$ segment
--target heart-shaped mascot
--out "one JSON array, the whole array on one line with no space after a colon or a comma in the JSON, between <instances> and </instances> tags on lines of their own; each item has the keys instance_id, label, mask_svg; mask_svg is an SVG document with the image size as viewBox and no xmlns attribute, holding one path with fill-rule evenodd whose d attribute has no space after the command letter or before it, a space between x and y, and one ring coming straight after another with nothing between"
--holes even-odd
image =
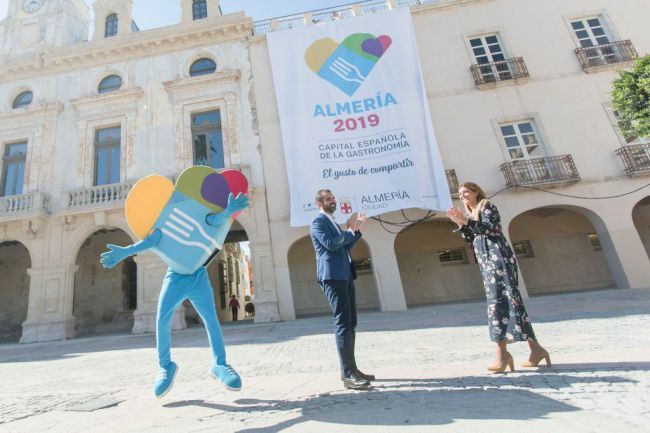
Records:
<instances>
[{"instance_id":1,"label":"heart-shaped mascot","mask_svg":"<svg viewBox=\"0 0 650 433\"><path fill-rule=\"evenodd\" d=\"M182 172L175 185L168 179L159 175L150 175L138 181L130 191L125 204L125 212L128 225L140 241L132 245L125 247L109 244L108 251L101 254L100 261L104 267L111 268L124 259L140 252L150 249L160 256L169 266L161 291L158 304L156 333L159 365L160 369L154 384L154 395L159 398L165 395L172 387L179 366L171 360L171 320L174 312L185 299L189 299L205 324L215 362L210 369L210 374L231 390L241 390L241 378L227 362L221 329L217 318L212 287L205 267L211 258L220 250L233 221L249 204L247 179L240 171L228 169L220 171L204 166L193 166Z\"/></svg>"}]
</instances>

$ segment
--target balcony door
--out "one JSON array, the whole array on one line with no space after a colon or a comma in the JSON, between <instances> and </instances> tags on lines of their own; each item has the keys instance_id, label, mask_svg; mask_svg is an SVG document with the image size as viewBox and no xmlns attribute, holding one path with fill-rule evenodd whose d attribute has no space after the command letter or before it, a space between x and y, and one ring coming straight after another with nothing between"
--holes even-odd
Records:
<instances>
[{"instance_id":1,"label":"balcony door","mask_svg":"<svg viewBox=\"0 0 650 433\"><path fill-rule=\"evenodd\" d=\"M491 34L468 39L473 53L484 81L491 82L512 79L512 73L506 59L502 45L497 34Z\"/></svg>"},{"instance_id":2,"label":"balcony door","mask_svg":"<svg viewBox=\"0 0 650 433\"><path fill-rule=\"evenodd\" d=\"M548 156L540 134L538 128L533 120L523 120L499 125L502 136L505 143L509 158L513 161L513 166L514 174L520 184L530 183L534 183L541 180L550 179L553 175L553 168L544 162L544 157Z\"/></svg>"},{"instance_id":3,"label":"balcony door","mask_svg":"<svg viewBox=\"0 0 650 433\"><path fill-rule=\"evenodd\" d=\"M608 63L616 63L619 57L615 48L609 45L612 41L600 17L591 17L572 21L571 25L577 40L581 47L585 49L585 54L589 63L595 65L603 62Z\"/></svg>"},{"instance_id":4,"label":"balcony door","mask_svg":"<svg viewBox=\"0 0 650 433\"><path fill-rule=\"evenodd\" d=\"M2 172L2 183L1 196L19 195L23 193L24 176L27 147L27 142L15 143L6 145L3 157Z\"/></svg>"}]
</instances>

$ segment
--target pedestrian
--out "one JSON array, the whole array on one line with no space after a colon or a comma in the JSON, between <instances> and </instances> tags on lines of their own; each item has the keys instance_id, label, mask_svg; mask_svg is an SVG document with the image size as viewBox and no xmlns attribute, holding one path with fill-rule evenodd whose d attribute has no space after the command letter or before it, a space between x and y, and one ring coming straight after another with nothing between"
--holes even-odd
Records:
<instances>
[{"instance_id":1,"label":"pedestrian","mask_svg":"<svg viewBox=\"0 0 650 433\"><path fill-rule=\"evenodd\" d=\"M232 295L231 299L229 303L229 307L231 310L232 316L232 320L237 322L238 318L238 310L240 307L240 305L235 295Z\"/></svg>"},{"instance_id":2,"label":"pedestrian","mask_svg":"<svg viewBox=\"0 0 650 433\"><path fill-rule=\"evenodd\" d=\"M521 365L527 367L536 367L543 358L548 366L552 365L547 351L538 343L518 289L518 271L517 262L512 249L504 236L497 207L489 201L480 186L472 182L464 182L459 189L459 197L464 205L466 214L454 206L447 211L447 216L458 225L458 230L465 240L472 245L482 275L487 301L488 324L491 340L497 344L496 360L487 370L497 373L504 372L507 366L514 372L514 362L512 356L506 349L506 344L518 341L526 341L530 349L529 360Z\"/></svg>"},{"instance_id":3,"label":"pedestrian","mask_svg":"<svg viewBox=\"0 0 650 433\"><path fill-rule=\"evenodd\" d=\"M317 280L329 302L334 317L336 345L340 362L341 378L345 388L354 389L368 389L371 381L376 380L374 375L362 373L357 367L355 356L355 330L357 323L356 301L354 280L356 276L352 264L350 251L356 241L361 238L360 228L365 224L365 214L353 213L347 221L347 230L342 231L334 219L333 214L337 206L336 199L329 189L320 189L316 195L316 203L320 211L311 224L310 233L316 255L317 273Z\"/></svg>"}]
</instances>

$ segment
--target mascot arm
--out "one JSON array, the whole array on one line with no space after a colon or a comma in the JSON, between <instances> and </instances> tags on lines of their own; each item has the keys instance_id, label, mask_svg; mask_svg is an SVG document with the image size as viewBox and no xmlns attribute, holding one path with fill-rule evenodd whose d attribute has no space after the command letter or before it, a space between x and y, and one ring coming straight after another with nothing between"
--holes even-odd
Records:
<instances>
[{"instance_id":1,"label":"mascot arm","mask_svg":"<svg viewBox=\"0 0 650 433\"><path fill-rule=\"evenodd\" d=\"M127 247L123 247L112 244L107 244L108 251L102 253L100 259L101 264L106 268L112 268L120 262L128 257L156 246L160 241L162 234L159 229L154 229L154 231L148 236L142 240Z\"/></svg>"},{"instance_id":2,"label":"mascot arm","mask_svg":"<svg viewBox=\"0 0 650 433\"><path fill-rule=\"evenodd\" d=\"M231 192L228 198L228 203L226 208L222 212L216 213L211 213L207 215L206 220L207 224L214 226L218 226L226 222L233 214L242 210L249 206L249 199L246 195L239 193L236 198Z\"/></svg>"}]
</instances>

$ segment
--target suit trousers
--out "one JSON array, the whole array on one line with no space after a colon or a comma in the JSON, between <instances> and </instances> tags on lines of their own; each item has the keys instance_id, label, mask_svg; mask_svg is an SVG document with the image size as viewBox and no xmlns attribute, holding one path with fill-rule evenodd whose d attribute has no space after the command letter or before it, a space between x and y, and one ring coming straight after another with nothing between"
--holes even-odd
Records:
<instances>
[{"instance_id":1,"label":"suit trousers","mask_svg":"<svg viewBox=\"0 0 650 433\"><path fill-rule=\"evenodd\" d=\"M342 377L348 377L357 370L354 352L355 340L355 330L357 323L356 301L354 280L351 278L348 280L325 280L320 282L321 287L328 300L334 316L335 334L336 345L339 357L341 372Z\"/></svg>"}]
</instances>

